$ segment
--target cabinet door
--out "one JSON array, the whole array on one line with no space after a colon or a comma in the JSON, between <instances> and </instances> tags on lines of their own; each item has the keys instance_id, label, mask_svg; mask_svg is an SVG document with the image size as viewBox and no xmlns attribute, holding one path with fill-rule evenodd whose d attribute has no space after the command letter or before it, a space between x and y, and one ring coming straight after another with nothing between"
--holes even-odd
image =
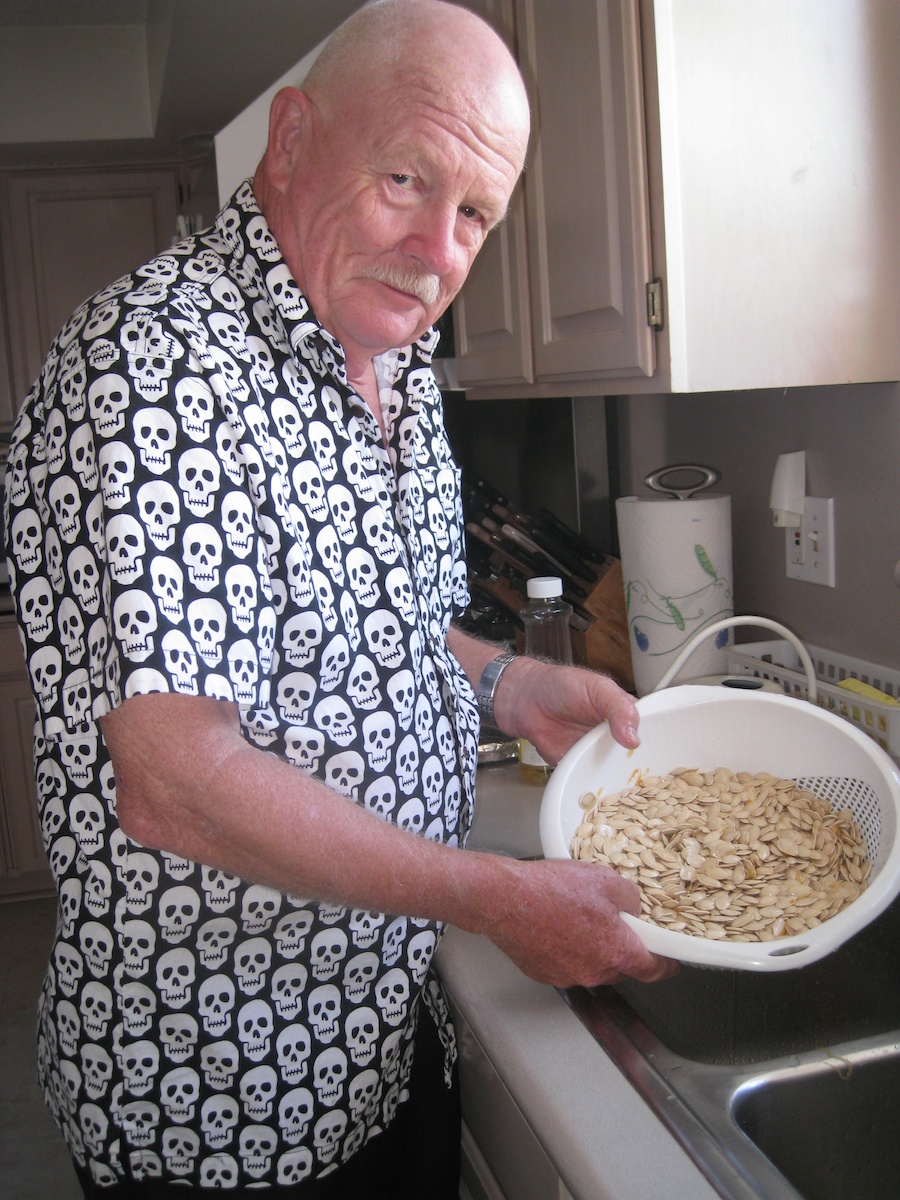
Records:
<instances>
[{"instance_id":1,"label":"cabinet door","mask_svg":"<svg viewBox=\"0 0 900 1200\"><path fill-rule=\"evenodd\" d=\"M467 281L454 304L454 327L458 378L462 387L477 383L506 384L530 383L533 379L530 315L526 268L525 215L521 182L515 191L506 220L492 231L474 263Z\"/></svg>"},{"instance_id":2,"label":"cabinet door","mask_svg":"<svg viewBox=\"0 0 900 1200\"><path fill-rule=\"evenodd\" d=\"M10 357L8 347L8 324L6 316L6 306L2 287L0 287L0 427L11 422L16 410ZM0 247L0 279L6 278L2 252Z\"/></svg>"},{"instance_id":3,"label":"cabinet door","mask_svg":"<svg viewBox=\"0 0 900 1200\"><path fill-rule=\"evenodd\" d=\"M598 378L605 376L652 375L655 365L653 333L647 321L646 286L650 279L650 245L638 0L588 0L556 6L537 0L515 0L519 59L532 90L534 132L525 180L535 374L538 380Z\"/></svg>"},{"instance_id":4,"label":"cabinet door","mask_svg":"<svg viewBox=\"0 0 900 1200\"><path fill-rule=\"evenodd\" d=\"M0 896L51 891L52 879L43 845L37 806L33 760L34 700L27 676L15 627L11 621L4 621L0 627Z\"/></svg>"},{"instance_id":5,"label":"cabinet door","mask_svg":"<svg viewBox=\"0 0 900 1200\"><path fill-rule=\"evenodd\" d=\"M533 380L525 223L524 191L521 180L512 199L506 219L492 231L474 263L469 276L454 305L454 328L458 376L462 386L484 382L502 384L527 383ZM474 0L467 5L492 24L515 53L515 39L512 0Z\"/></svg>"},{"instance_id":6,"label":"cabinet door","mask_svg":"<svg viewBox=\"0 0 900 1200\"><path fill-rule=\"evenodd\" d=\"M172 168L139 171L45 172L9 176L5 183L9 216L3 235L3 263L6 280L13 386L17 404L21 402L39 372L50 343L77 306L90 295L167 247L174 233L177 210L177 177ZM0 411L0 422L10 422L16 413Z\"/></svg>"}]
</instances>

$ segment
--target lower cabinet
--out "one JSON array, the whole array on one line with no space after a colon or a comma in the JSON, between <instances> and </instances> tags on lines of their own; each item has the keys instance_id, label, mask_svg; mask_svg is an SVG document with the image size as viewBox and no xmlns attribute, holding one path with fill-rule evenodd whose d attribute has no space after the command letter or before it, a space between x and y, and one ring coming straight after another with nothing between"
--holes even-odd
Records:
<instances>
[{"instance_id":1,"label":"lower cabinet","mask_svg":"<svg viewBox=\"0 0 900 1200\"><path fill-rule=\"evenodd\" d=\"M17 630L13 618L0 618L0 900L53 893L53 881L43 845L37 806L33 762L34 701L23 658Z\"/></svg>"},{"instance_id":2,"label":"lower cabinet","mask_svg":"<svg viewBox=\"0 0 900 1200\"><path fill-rule=\"evenodd\" d=\"M461 1200L574 1200L516 1102L470 1028L456 1011L454 1017L459 1047L460 1082L463 1114Z\"/></svg>"}]
</instances>

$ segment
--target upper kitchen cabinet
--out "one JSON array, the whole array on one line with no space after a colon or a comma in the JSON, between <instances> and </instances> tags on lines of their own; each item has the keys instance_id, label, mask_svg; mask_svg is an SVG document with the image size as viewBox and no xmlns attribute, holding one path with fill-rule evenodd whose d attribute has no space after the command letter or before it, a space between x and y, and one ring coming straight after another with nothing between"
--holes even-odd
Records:
<instances>
[{"instance_id":1,"label":"upper kitchen cabinet","mask_svg":"<svg viewBox=\"0 0 900 1200\"><path fill-rule=\"evenodd\" d=\"M511 200L506 219L492 231L473 264L467 283L454 303L453 316L456 354L461 386L483 382L511 385L530 384L534 378L532 358L524 195L524 183L520 181ZM499 31L514 52L516 45L513 0L471 0L467 5L486 19Z\"/></svg>"},{"instance_id":2,"label":"upper kitchen cabinet","mask_svg":"<svg viewBox=\"0 0 900 1200\"><path fill-rule=\"evenodd\" d=\"M460 386L591 379L603 374L653 374L654 340L646 319L646 283L649 277L650 255L639 32L636 3L625 0L594 0L557 7L538 0L517 0L513 3L472 4L496 26L516 50L530 93L534 126L527 167L506 221L487 240L453 312Z\"/></svg>"},{"instance_id":3,"label":"upper kitchen cabinet","mask_svg":"<svg viewBox=\"0 0 900 1200\"><path fill-rule=\"evenodd\" d=\"M895 233L900 196L900 76L894 67L900 50L900 7L895 0L772 0L574 0L558 6L515 0L516 49L533 96L535 127L524 183L525 224L522 237L487 247L456 305L459 382L475 396L717 391L884 381L900 379L900 240ZM500 331L511 337L517 271L531 321L520 321L519 380L494 370L485 349L496 346Z\"/></svg>"}]
</instances>

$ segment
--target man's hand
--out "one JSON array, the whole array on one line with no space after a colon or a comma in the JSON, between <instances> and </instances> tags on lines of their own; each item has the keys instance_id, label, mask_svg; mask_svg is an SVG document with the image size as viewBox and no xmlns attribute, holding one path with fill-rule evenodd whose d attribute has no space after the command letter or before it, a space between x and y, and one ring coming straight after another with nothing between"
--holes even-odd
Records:
<instances>
[{"instance_id":1,"label":"man's hand","mask_svg":"<svg viewBox=\"0 0 900 1200\"><path fill-rule=\"evenodd\" d=\"M530 739L545 760L553 764L587 732L606 722L616 740L628 749L639 745L637 708L634 699L611 678L598 672L579 667L567 667L524 656L515 660L504 670L494 698L494 722L501 732ZM481 641L452 625L448 635L448 645L463 667L474 687L480 678L485 666L503 647Z\"/></svg>"},{"instance_id":2,"label":"man's hand","mask_svg":"<svg viewBox=\"0 0 900 1200\"><path fill-rule=\"evenodd\" d=\"M506 860L508 868L506 887L498 894L482 931L531 978L559 987L608 985L626 976L647 982L666 979L678 970L676 962L652 954L618 915L621 910L637 915L641 909L637 887L610 868L597 864L560 860L525 862Z\"/></svg>"},{"instance_id":3,"label":"man's hand","mask_svg":"<svg viewBox=\"0 0 900 1200\"><path fill-rule=\"evenodd\" d=\"M495 711L500 729L528 738L546 761L554 765L583 735L604 722L608 724L614 738L627 749L639 745L637 708L634 699L609 677L581 667L564 667L525 657L511 664L502 677L495 703Z\"/></svg>"}]
</instances>

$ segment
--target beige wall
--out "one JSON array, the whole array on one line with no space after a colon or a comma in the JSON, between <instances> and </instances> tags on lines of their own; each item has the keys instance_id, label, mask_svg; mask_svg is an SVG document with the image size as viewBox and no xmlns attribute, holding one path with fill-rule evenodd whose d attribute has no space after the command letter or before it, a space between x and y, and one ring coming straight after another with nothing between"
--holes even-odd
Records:
<instances>
[{"instance_id":1,"label":"beige wall","mask_svg":"<svg viewBox=\"0 0 900 1200\"><path fill-rule=\"evenodd\" d=\"M735 611L778 619L806 642L900 670L900 590L892 579L900 555L900 383L841 387L678 396L635 396L616 400L620 493L649 494L642 480L653 469L678 462L700 462L723 472L718 489L732 495ZM602 525L593 522L585 497L606 487L606 459L598 442L594 456L586 439L597 436L604 400L584 398L574 412L567 400L470 402L455 398L448 403L448 424L459 460L472 471L481 473L514 501L532 512L543 504L599 542L606 540ZM807 494L835 498L836 587L832 589L786 578L784 531L774 528L768 504L772 474L778 454L803 449L807 455ZM746 630L739 640L769 639L769 633Z\"/></svg>"},{"instance_id":2,"label":"beige wall","mask_svg":"<svg viewBox=\"0 0 900 1200\"><path fill-rule=\"evenodd\" d=\"M736 612L766 616L783 622L805 641L896 669L900 668L900 590L893 581L894 564L900 559L900 383L843 387L658 397L632 397L618 401L622 491L648 495L641 481L650 470L672 463L697 462L719 468L723 478L717 489L732 495L735 603ZM835 498L836 587L832 589L786 578L784 531L773 527L768 505L771 478L778 454L803 449L807 455L807 494Z\"/></svg>"}]
</instances>

